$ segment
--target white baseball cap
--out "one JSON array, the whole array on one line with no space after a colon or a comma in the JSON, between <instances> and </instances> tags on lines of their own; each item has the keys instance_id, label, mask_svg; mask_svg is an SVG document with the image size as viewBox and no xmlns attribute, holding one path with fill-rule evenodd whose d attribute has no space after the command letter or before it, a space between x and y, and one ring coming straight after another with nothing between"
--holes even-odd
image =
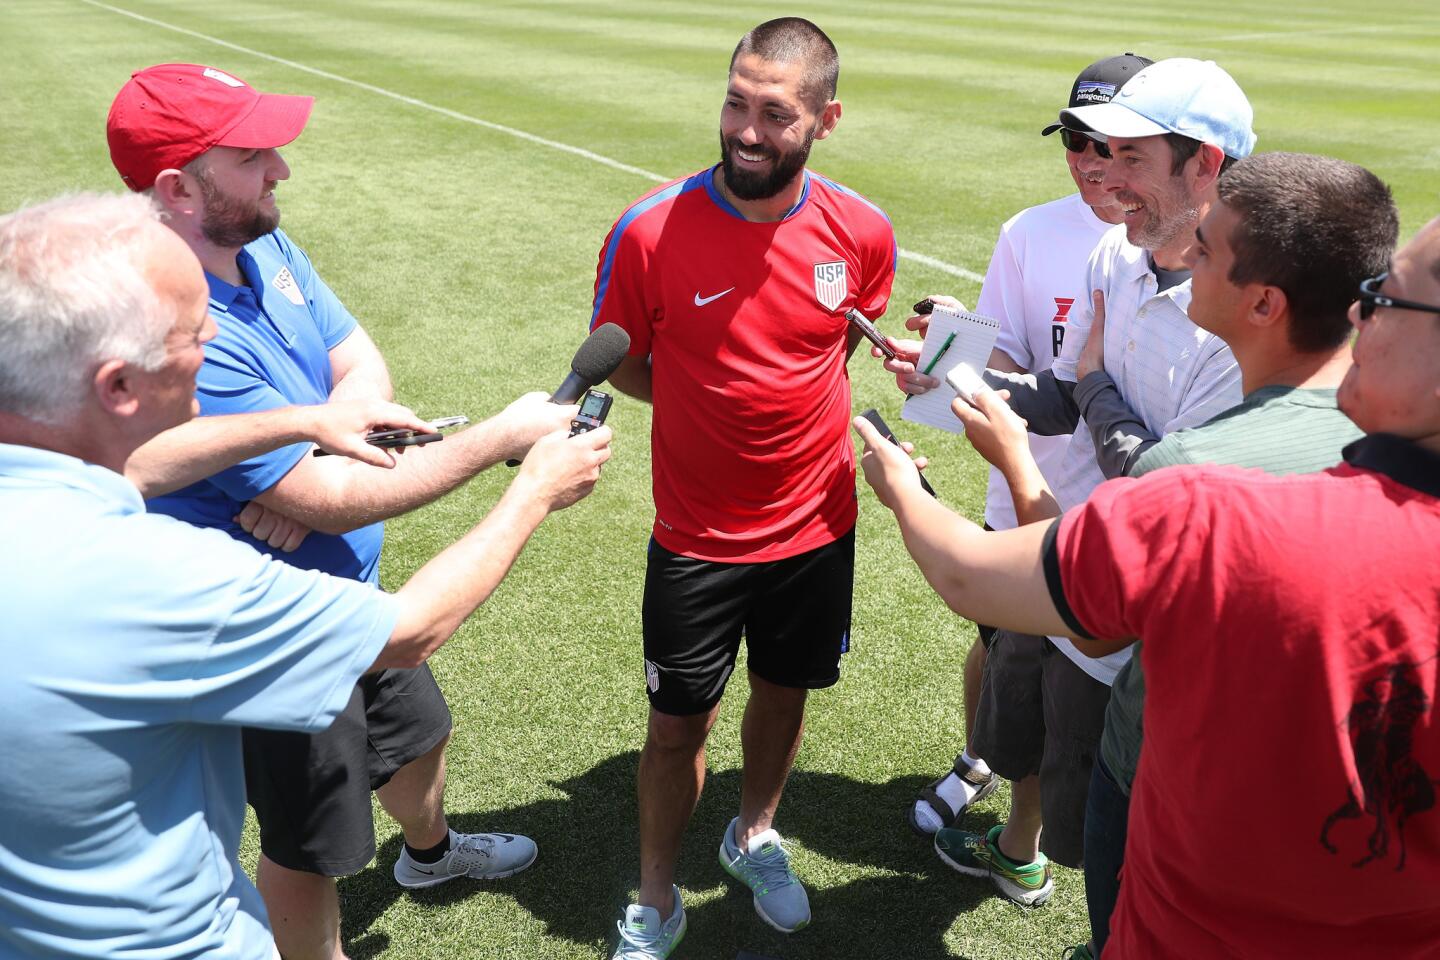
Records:
<instances>
[{"instance_id":1,"label":"white baseball cap","mask_svg":"<svg viewBox=\"0 0 1440 960\"><path fill-rule=\"evenodd\" d=\"M1257 138L1253 131L1253 111L1247 98L1233 78L1214 62L1185 58L1172 58L1156 62L1134 75L1109 102L1061 110L1060 121L1110 137L1138 138L1174 133L1220 147L1227 156L1243 159L1253 151Z\"/></svg>"}]
</instances>

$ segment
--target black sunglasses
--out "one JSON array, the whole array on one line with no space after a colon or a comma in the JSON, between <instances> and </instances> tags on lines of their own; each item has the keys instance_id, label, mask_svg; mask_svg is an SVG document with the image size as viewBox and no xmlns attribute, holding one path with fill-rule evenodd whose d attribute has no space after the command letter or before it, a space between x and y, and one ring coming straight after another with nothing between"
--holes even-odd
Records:
<instances>
[{"instance_id":1,"label":"black sunglasses","mask_svg":"<svg viewBox=\"0 0 1440 960\"><path fill-rule=\"evenodd\" d=\"M1107 143L1077 131L1062 127L1059 131L1059 137L1062 143L1067 150L1074 153L1084 153L1087 144L1093 144L1099 157L1110 160L1113 156Z\"/></svg>"},{"instance_id":2,"label":"black sunglasses","mask_svg":"<svg viewBox=\"0 0 1440 960\"><path fill-rule=\"evenodd\" d=\"M1360 319L1367 320L1373 315L1377 307L1386 307L1419 311L1440 314L1440 306L1432 305L1389 297L1380 293L1379 288L1388 277L1388 271L1375 277L1362 281L1359 287L1358 310Z\"/></svg>"}]
</instances>

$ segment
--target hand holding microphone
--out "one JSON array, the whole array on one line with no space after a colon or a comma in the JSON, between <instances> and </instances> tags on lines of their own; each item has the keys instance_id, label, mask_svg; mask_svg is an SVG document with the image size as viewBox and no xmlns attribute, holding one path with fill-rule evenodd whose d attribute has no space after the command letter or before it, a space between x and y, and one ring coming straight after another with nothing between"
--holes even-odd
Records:
<instances>
[{"instance_id":1,"label":"hand holding microphone","mask_svg":"<svg viewBox=\"0 0 1440 960\"><path fill-rule=\"evenodd\" d=\"M606 323L595 329L581 345L572 359L570 372L549 399L549 403L562 406L564 423L569 424L577 412L567 408L576 403L592 387L606 380L625 358L630 346L630 338L624 329L613 323ZM521 453L528 449L538 436L557 428L552 426L527 437ZM519 458L507 459L507 466L519 466ZM533 402L528 395L510 406L515 407L524 402Z\"/></svg>"}]
</instances>

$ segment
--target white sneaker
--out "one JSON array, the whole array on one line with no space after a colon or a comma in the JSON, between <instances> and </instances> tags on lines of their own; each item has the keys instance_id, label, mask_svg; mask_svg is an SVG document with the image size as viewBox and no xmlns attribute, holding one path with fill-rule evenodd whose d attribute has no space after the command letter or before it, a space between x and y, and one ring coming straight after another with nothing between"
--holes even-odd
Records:
<instances>
[{"instance_id":1,"label":"white sneaker","mask_svg":"<svg viewBox=\"0 0 1440 960\"><path fill-rule=\"evenodd\" d=\"M610 960L665 960L685 935L687 923L680 892L677 886L672 888L674 897L672 915L661 923L658 911L651 907L634 904L627 908L623 920L617 923L620 939Z\"/></svg>"},{"instance_id":2,"label":"white sneaker","mask_svg":"<svg viewBox=\"0 0 1440 960\"><path fill-rule=\"evenodd\" d=\"M414 860L404 845L394 867L394 877L401 886L412 889L434 886L462 876L478 879L498 879L511 876L529 867L538 856L538 846L526 836L499 833L461 834L449 830L450 850L437 863L422 864Z\"/></svg>"}]
</instances>

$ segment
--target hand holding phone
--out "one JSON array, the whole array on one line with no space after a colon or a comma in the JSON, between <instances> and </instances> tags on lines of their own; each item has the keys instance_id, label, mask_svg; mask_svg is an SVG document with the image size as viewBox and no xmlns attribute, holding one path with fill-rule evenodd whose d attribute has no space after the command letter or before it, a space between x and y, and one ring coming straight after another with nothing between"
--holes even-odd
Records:
<instances>
[{"instance_id":1,"label":"hand holding phone","mask_svg":"<svg viewBox=\"0 0 1440 960\"><path fill-rule=\"evenodd\" d=\"M876 410L871 408L860 415L870 422L884 439L899 446L900 442ZM934 497L938 495L925 477L923 471L916 470L920 473L920 483L925 492Z\"/></svg>"},{"instance_id":2,"label":"hand holding phone","mask_svg":"<svg viewBox=\"0 0 1440 960\"><path fill-rule=\"evenodd\" d=\"M441 418L432 422L433 432L423 432L410 429L390 429L373 431L365 436L366 442L379 448L386 449L411 446L420 446L444 439L441 430L470 423L467 416L459 416ZM331 455L327 451L317 447L311 454L316 457Z\"/></svg>"},{"instance_id":3,"label":"hand holding phone","mask_svg":"<svg viewBox=\"0 0 1440 960\"><path fill-rule=\"evenodd\" d=\"M897 354L886 339L870 320L853 308L846 311L845 316L848 322L859 330L864 337L877 347L888 360L897 360Z\"/></svg>"},{"instance_id":4,"label":"hand holding phone","mask_svg":"<svg viewBox=\"0 0 1440 960\"><path fill-rule=\"evenodd\" d=\"M968 363L962 362L957 364L947 373L945 378L946 382L956 393L959 397L972 406L976 405L975 398L979 394L992 389L974 369Z\"/></svg>"}]
</instances>

